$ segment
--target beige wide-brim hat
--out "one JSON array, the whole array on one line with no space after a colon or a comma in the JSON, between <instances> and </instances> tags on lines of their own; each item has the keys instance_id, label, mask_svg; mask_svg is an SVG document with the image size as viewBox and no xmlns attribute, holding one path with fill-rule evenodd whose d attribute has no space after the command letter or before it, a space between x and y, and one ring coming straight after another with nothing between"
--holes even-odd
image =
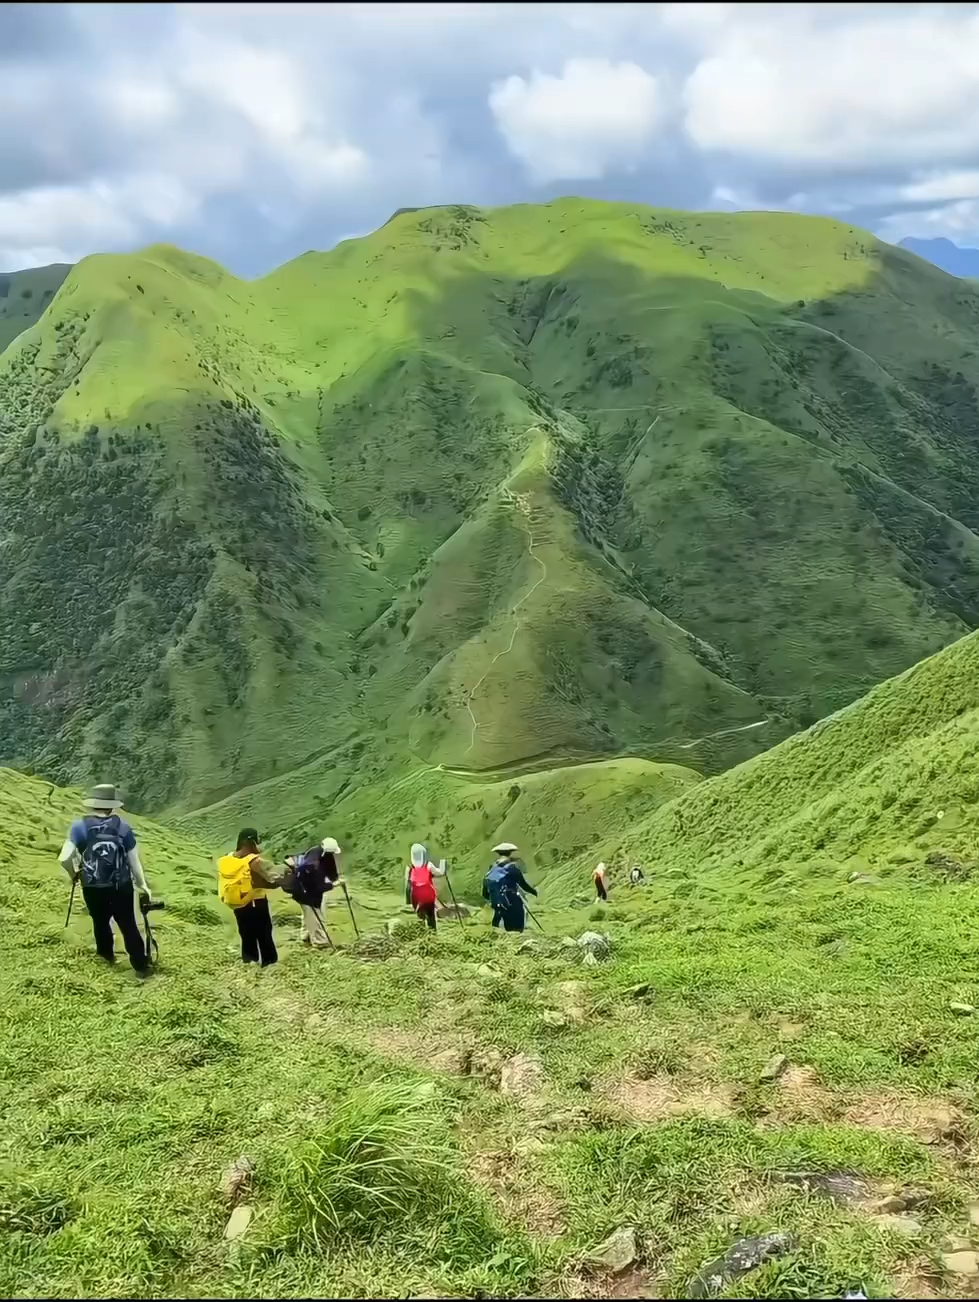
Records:
<instances>
[{"instance_id":1,"label":"beige wide-brim hat","mask_svg":"<svg viewBox=\"0 0 979 1302\"><path fill-rule=\"evenodd\" d=\"M112 784L100 784L93 788L89 797L83 801L85 808L121 810L123 806L123 801L116 786Z\"/></svg>"},{"instance_id":2,"label":"beige wide-brim hat","mask_svg":"<svg viewBox=\"0 0 979 1302\"><path fill-rule=\"evenodd\" d=\"M493 848L493 854L509 854L514 852L519 848L513 843L507 842L503 842Z\"/></svg>"},{"instance_id":3,"label":"beige wide-brim hat","mask_svg":"<svg viewBox=\"0 0 979 1302\"><path fill-rule=\"evenodd\" d=\"M342 853L341 848L336 840L331 837L325 837L321 842L321 849L324 853L328 853L336 855Z\"/></svg>"}]
</instances>

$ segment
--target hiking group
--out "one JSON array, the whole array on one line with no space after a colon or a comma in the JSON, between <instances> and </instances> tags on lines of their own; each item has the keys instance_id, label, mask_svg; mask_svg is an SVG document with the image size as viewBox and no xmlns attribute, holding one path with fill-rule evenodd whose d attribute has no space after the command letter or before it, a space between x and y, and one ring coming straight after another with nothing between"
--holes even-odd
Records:
<instances>
[{"instance_id":1,"label":"hiking group","mask_svg":"<svg viewBox=\"0 0 979 1302\"><path fill-rule=\"evenodd\" d=\"M142 976L152 969L155 943L147 914L165 906L153 900L139 856L132 826L121 817L123 804L116 786L102 783L84 802L87 813L72 823L58 859L72 884L66 927L70 918L76 887L81 882L83 900L91 919L97 955L110 963L114 961L113 921L121 934L131 966ZM324 896L338 886L343 892L355 930L359 933L344 879L340 874L341 846L330 836L303 853L286 856L281 870L262 854L258 830L249 826L238 834L234 852L218 859L218 898L233 911L240 940L241 960L267 967L278 960L268 894L279 888L299 905L302 918L299 941L315 950L334 948L322 912ZM523 896L539 894L526 878L514 842L502 842L493 849L495 860L483 879L482 896L493 908L492 926L508 932L524 932L528 915L538 925ZM439 900L436 879L444 880L460 922L464 915L454 898L445 859L433 864L424 843L412 844L404 877L405 901L430 930L436 930ZM607 868L602 862L592 876L599 901L608 900ZM629 883L635 887L645 880L638 864L630 870ZM144 930L137 924L134 890L138 895Z\"/></svg>"}]
</instances>

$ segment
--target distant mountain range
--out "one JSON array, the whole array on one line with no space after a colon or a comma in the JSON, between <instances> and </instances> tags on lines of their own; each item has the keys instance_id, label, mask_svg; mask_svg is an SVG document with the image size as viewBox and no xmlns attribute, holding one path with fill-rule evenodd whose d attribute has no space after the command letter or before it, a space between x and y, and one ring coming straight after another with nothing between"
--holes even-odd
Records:
<instances>
[{"instance_id":1,"label":"distant mountain range","mask_svg":"<svg viewBox=\"0 0 979 1302\"><path fill-rule=\"evenodd\" d=\"M960 247L946 238L923 239L909 237L899 241L901 247L929 261L948 273L962 278L979 278L979 249Z\"/></svg>"}]
</instances>

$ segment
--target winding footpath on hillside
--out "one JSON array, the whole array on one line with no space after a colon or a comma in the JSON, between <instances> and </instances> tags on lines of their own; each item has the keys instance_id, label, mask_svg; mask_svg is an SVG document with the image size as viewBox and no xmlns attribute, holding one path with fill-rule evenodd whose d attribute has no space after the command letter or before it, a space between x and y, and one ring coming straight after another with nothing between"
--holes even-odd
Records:
<instances>
[{"instance_id":1,"label":"winding footpath on hillside","mask_svg":"<svg viewBox=\"0 0 979 1302\"><path fill-rule=\"evenodd\" d=\"M541 568L541 574L526 593L515 603L510 612L515 621L510 640L506 649L494 656L486 670L470 691L466 703L466 707L472 722L472 730L470 743L465 754L468 755L474 749L479 724L473 711L472 704L476 694L496 664L512 650L517 634L522 626L521 621L516 617L519 609L548 577L547 565L535 552L535 541L530 518L530 500L527 494L514 495L509 489L503 488L502 499L506 505L514 505L525 518L524 528L528 541L528 554Z\"/></svg>"}]
</instances>

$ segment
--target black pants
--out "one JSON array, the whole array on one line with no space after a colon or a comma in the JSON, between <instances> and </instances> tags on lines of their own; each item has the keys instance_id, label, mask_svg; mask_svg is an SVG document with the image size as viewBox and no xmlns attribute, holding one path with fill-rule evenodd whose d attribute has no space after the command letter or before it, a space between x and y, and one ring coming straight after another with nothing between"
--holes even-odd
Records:
<instances>
[{"instance_id":1,"label":"black pants","mask_svg":"<svg viewBox=\"0 0 979 1302\"><path fill-rule=\"evenodd\" d=\"M436 930L436 904L434 901L429 903L417 905L415 911L418 917L426 922L429 929Z\"/></svg>"},{"instance_id":2,"label":"black pants","mask_svg":"<svg viewBox=\"0 0 979 1302\"><path fill-rule=\"evenodd\" d=\"M139 972L145 970L148 965L145 944L135 916L133 887L119 888L82 887L83 900L92 920L96 951L106 961L114 961L114 943L112 925L114 919L122 936L132 967Z\"/></svg>"},{"instance_id":3,"label":"black pants","mask_svg":"<svg viewBox=\"0 0 979 1302\"><path fill-rule=\"evenodd\" d=\"M241 954L243 962L260 962L263 967L276 963L278 957L273 935L272 920L267 899L262 897L234 911L241 942Z\"/></svg>"},{"instance_id":4,"label":"black pants","mask_svg":"<svg viewBox=\"0 0 979 1302\"><path fill-rule=\"evenodd\" d=\"M596 888L597 898L603 901L607 901L608 897L607 890L603 882L597 879L596 880Z\"/></svg>"}]
</instances>

